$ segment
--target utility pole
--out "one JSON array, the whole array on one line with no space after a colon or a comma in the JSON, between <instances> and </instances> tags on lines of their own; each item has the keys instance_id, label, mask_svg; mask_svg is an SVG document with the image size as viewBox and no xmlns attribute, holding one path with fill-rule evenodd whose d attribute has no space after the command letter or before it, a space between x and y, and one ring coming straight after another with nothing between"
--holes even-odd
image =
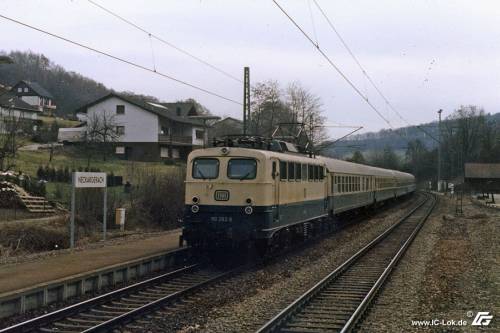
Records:
<instances>
[{"instance_id":1,"label":"utility pole","mask_svg":"<svg viewBox=\"0 0 500 333\"><path fill-rule=\"evenodd\" d=\"M437 191L440 192L441 190L441 117L442 109L439 109L438 112L439 117L438 130L438 165L437 184Z\"/></svg>"},{"instance_id":2,"label":"utility pole","mask_svg":"<svg viewBox=\"0 0 500 333\"><path fill-rule=\"evenodd\" d=\"M244 97L243 104L243 134L245 135L247 134L247 130L248 124L250 120L250 86L249 67L244 67L244 90L243 99Z\"/></svg>"}]
</instances>

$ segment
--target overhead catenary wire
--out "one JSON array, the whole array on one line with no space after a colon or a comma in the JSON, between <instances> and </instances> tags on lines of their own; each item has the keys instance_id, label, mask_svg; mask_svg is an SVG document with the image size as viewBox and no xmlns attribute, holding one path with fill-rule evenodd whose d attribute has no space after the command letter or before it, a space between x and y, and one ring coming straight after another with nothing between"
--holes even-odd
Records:
<instances>
[{"instance_id":1,"label":"overhead catenary wire","mask_svg":"<svg viewBox=\"0 0 500 333\"><path fill-rule=\"evenodd\" d=\"M56 34L17 20L0 14L0 18L4 19L23 26L50 36L55 38L80 47L105 56L115 60L146 71L153 73L162 77L176 82L183 85L190 87L194 89L235 104L242 105L242 103L228 97L226 97L217 93L198 86L196 85L172 76L133 62L125 59L97 49Z\"/></svg>"},{"instance_id":2,"label":"overhead catenary wire","mask_svg":"<svg viewBox=\"0 0 500 333\"><path fill-rule=\"evenodd\" d=\"M276 0L272 0L274 3L293 24L304 36L317 50L327 61L338 73L351 87L370 107L371 109L375 111L378 116L392 129L393 127L389 120L379 111L357 87L340 69L321 48L320 46L315 43L312 39L300 26L286 11Z\"/></svg>"},{"instance_id":3,"label":"overhead catenary wire","mask_svg":"<svg viewBox=\"0 0 500 333\"><path fill-rule=\"evenodd\" d=\"M107 8L92 0L86 0L91 4L97 7L111 15L115 17L129 25L141 31L146 34L151 38L153 38L185 55L190 57L195 60L207 66L223 75L232 79L240 83L243 83L243 81L237 77L212 64L205 60L179 47L159 36L154 34L120 15Z\"/></svg>"},{"instance_id":4,"label":"overhead catenary wire","mask_svg":"<svg viewBox=\"0 0 500 333\"><path fill-rule=\"evenodd\" d=\"M375 83L364 67L362 65L344 39L335 27L333 23L325 12L316 0L312 0L320 12L327 22L330 27L337 36L343 45L357 65L362 73L374 88L390 109L405 123L410 126L415 126L410 123L392 104L386 97ZM430 134L430 133L422 128L416 124L416 128L417 128L426 134L433 139L439 141Z\"/></svg>"}]
</instances>

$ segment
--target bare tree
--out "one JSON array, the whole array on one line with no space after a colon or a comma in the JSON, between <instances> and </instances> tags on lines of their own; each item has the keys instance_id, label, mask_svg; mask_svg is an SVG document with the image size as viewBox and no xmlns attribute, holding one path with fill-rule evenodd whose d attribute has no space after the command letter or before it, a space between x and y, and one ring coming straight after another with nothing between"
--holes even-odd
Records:
<instances>
[{"instance_id":1,"label":"bare tree","mask_svg":"<svg viewBox=\"0 0 500 333\"><path fill-rule=\"evenodd\" d=\"M0 112L0 170L4 170L8 168L7 161L10 158L14 158L20 145L18 141L18 135L23 121L22 117L22 113L16 111L11 108L2 108Z\"/></svg>"},{"instance_id":2,"label":"bare tree","mask_svg":"<svg viewBox=\"0 0 500 333\"><path fill-rule=\"evenodd\" d=\"M293 122L303 123L311 141L315 144L318 144L327 139L327 134L324 125L326 118L323 116L321 106L322 106L320 98L312 93L297 82L293 82L287 87L286 94L286 103L292 114Z\"/></svg>"},{"instance_id":3,"label":"bare tree","mask_svg":"<svg viewBox=\"0 0 500 333\"><path fill-rule=\"evenodd\" d=\"M251 125L249 128L259 135L270 136L273 132L277 124L288 118L289 113L285 104L282 99L282 93L277 81L268 81L261 83L257 83L252 89L252 100Z\"/></svg>"},{"instance_id":4,"label":"bare tree","mask_svg":"<svg viewBox=\"0 0 500 333\"><path fill-rule=\"evenodd\" d=\"M296 136L300 127L297 123L303 123L310 140L314 143L318 143L322 141L326 138L326 133L325 129L322 125L326 118L322 115L321 102L319 98L297 83L290 84L285 91L281 89L277 81L267 81L262 83L258 83L252 87L252 97L250 130L257 134L267 136L271 135L280 123L290 123L288 125L281 127L281 134L285 136Z\"/></svg>"},{"instance_id":5,"label":"bare tree","mask_svg":"<svg viewBox=\"0 0 500 333\"><path fill-rule=\"evenodd\" d=\"M87 159L87 167L90 167L90 161L95 153L101 153L104 161L113 147L112 143L116 142L121 135L118 129L118 125L115 120L115 115L105 110L99 113L95 112L87 118L86 127L83 142L81 146Z\"/></svg>"}]
</instances>

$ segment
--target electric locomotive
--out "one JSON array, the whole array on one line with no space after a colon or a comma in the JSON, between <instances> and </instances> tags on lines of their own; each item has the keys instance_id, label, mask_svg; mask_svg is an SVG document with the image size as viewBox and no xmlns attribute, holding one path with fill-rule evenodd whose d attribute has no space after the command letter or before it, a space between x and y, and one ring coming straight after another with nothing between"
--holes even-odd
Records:
<instances>
[{"instance_id":1,"label":"electric locomotive","mask_svg":"<svg viewBox=\"0 0 500 333\"><path fill-rule=\"evenodd\" d=\"M415 190L414 177L410 174L362 165L310 154L300 153L294 145L283 141L274 140L265 142L257 141L258 145L235 146L232 141L230 145L195 150L189 154L187 164L184 223L182 238L191 246L204 249L219 248L227 249L254 244L263 249L290 242L295 238L303 238L316 231L331 228L336 224L334 217L339 214L410 194Z\"/></svg>"}]
</instances>

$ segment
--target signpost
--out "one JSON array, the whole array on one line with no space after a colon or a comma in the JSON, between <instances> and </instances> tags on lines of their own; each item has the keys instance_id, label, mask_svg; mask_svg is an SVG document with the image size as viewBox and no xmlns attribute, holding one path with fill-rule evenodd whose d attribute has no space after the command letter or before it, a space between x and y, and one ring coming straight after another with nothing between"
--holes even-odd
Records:
<instances>
[{"instance_id":1,"label":"signpost","mask_svg":"<svg viewBox=\"0 0 500 333\"><path fill-rule=\"evenodd\" d=\"M73 172L72 177L71 211L70 230L70 247L74 249L75 219L75 188L104 188L103 225L103 240L107 239L106 238L106 231L107 209L107 177L106 173L94 172Z\"/></svg>"}]
</instances>

